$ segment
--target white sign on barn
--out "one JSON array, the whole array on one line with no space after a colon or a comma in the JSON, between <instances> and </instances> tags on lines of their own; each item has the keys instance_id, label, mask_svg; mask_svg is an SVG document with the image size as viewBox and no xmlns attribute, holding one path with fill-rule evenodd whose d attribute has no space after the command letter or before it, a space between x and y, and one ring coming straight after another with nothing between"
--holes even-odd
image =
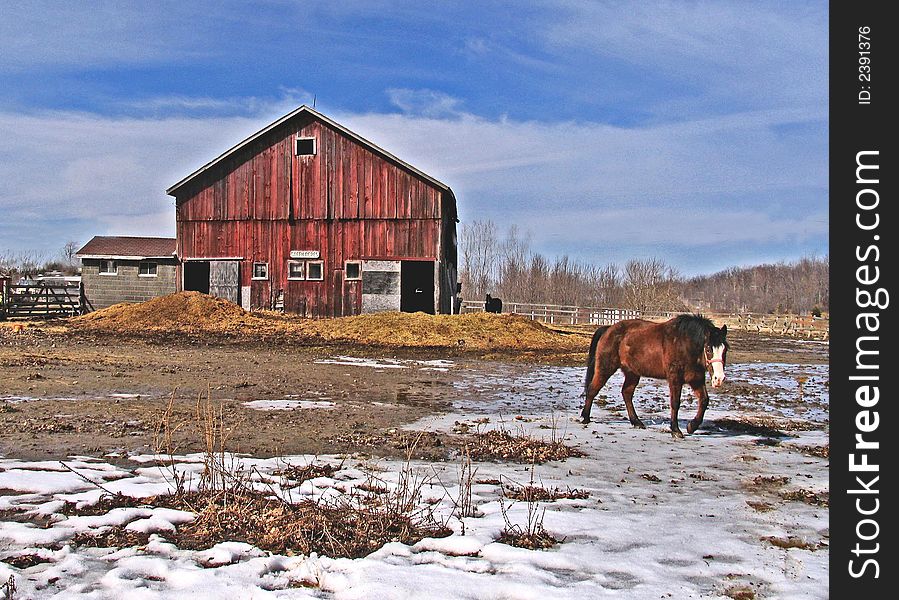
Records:
<instances>
[{"instance_id":1,"label":"white sign on barn","mask_svg":"<svg viewBox=\"0 0 899 600\"><path fill-rule=\"evenodd\" d=\"M320 250L290 250L290 258L295 259L316 259L320 257Z\"/></svg>"}]
</instances>

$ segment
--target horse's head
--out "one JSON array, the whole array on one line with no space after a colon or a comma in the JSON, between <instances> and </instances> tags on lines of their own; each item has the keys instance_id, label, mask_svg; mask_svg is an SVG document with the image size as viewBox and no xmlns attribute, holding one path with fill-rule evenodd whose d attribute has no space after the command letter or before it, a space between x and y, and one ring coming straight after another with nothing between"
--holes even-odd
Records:
<instances>
[{"instance_id":1,"label":"horse's head","mask_svg":"<svg viewBox=\"0 0 899 600\"><path fill-rule=\"evenodd\" d=\"M726 357L729 346L726 339L727 328L725 324L720 328L710 327L709 333L705 348L705 354L706 366L711 378L711 384L713 388L719 387L725 379L725 375Z\"/></svg>"}]
</instances>

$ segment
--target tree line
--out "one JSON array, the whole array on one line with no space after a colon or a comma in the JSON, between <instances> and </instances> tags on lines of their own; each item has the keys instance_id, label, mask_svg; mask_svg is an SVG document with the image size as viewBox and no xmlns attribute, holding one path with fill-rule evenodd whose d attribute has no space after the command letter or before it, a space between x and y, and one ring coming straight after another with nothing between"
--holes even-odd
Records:
<instances>
[{"instance_id":1,"label":"tree line","mask_svg":"<svg viewBox=\"0 0 899 600\"><path fill-rule=\"evenodd\" d=\"M75 255L80 247L78 241L67 241L56 256L49 256L38 252L30 251L13 252L13 251L0 252L0 277L8 277L16 279L21 277L31 278L40 274L54 271L58 271L68 275L76 274L79 261Z\"/></svg>"},{"instance_id":2,"label":"tree line","mask_svg":"<svg viewBox=\"0 0 899 600\"><path fill-rule=\"evenodd\" d=\"M476 221L459 226L459 267L463 299L482 301L487 293L510 302L579 306L629 308L645 311L697 311L816 314L827 311L829 300L829 257L808 257L794 262L730 268L711 275L684 277L676 269L659 258L633 259L621 265L613 263L597 264L572 259L567 256L548 258L532 250L530 237L513 225L502 234L492 221Z\"/></svg>"}]
</instances>

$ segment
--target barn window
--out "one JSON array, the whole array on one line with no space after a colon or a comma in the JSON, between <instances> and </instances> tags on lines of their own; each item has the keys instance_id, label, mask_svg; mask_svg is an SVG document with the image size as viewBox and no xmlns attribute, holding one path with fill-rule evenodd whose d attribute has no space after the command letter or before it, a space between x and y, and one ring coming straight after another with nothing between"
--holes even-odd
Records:
<instances>
[{"instance_id":1,"label":"barn window","mask_svg":"<svg viewBox=\"0 0 899 600\"><path fill-rule=\"evenodd\" d=\"M310 156L316 154L316 139L313 137L298 137L296 140L296 156Z\"/></svg>"},{"instance_id":2,"label":"barn window","mask_svg":"<svg viewBox=\"0 0 899 600\"><path fill-rule=\"evenodd\" d=\"M116 261L112 260L101 260L100 262L99 273L103 275L117 275L117 265Z\"/></svg>"},{"instance_id":3,"label":"barn window","mask_svg":"<svg viewBox=\"0 0 899 600\"><path fill-rule=\"evenodd\" d=\"M305 261L288 261L288 279L293 280L301 280L305 279Z\"/></svg>"},{"instance_id":4,"label":"barn window","mask_svg":"<svg viewBox=\"0 0 899 600\"><path fill-rule=\"evenodd\" d=\"M323 261L308 261L307 264L307 280L323 280Z\"/></svg>"},{"instance_id":5,"label":"barn window","mask_svg":"<svg viewBox=\"0 0 899 600\"><path fill-rule=\"evenodd\" d=\"M153 262L145 261L139 262L139 276L144 277L157 277L157 263Z\"/></svg>"},{"instance_id":6,"label":"barn window","mask_svg":"<svg viewBox=\"0 0 899 600\"><path fill-rule=\"evenodd\" d=\"M254 262L253 265L253 280L268 280L268 263L264 262Z\"/></svg>"},{"instance_id":7,"label":"barn window","mask_svg":"<svg viewBox=\"0 0 899 600\"><path fill-rule=\"evenodd\" d=\"M345 264L345 280L357 280L361 279L361 262L357 261L347 261Z\"/></svg>"}]
</instances>

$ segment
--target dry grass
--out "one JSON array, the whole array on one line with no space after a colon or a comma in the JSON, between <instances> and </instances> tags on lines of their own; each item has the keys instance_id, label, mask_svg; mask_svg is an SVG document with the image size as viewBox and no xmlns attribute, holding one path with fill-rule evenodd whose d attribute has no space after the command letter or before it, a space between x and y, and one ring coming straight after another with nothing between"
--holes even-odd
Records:
<instances>
[{"instance_id":1,"label":"dry grass","mask_svg":"<svg viewBox=\"0 0 899 600\"><path fill-rule=\"evenodd\" d=\"M790 549L794 548L815 551L821 549L822 547L826 547L826 544L818 543L813 543L799 537L793 536L780 537L776 536L768 536L760 538L762 541L766 541L777 547L785 549Z\"/></svg>"},{"instance_id":2,"label":"dry grass","mask_svg":"<svg viewBox=\"0 0 899 600\"><path fill-rule=\"evenodd\" d=\"M757 501L749 500L745 503L758 512L769 512L776 509L774 505L767 502L761 501Z\"/></svg>"},{"instance_id":3,"label":"dry grass","mask_svg":"<svg viewBox=\"0 0 899 600\"><path fill-rule=\"evenodd\" d=\"M505 488L503 492L504 496L511 499L528 502L535 502L540 501L544 502L562 499L585 499L589 498L589 493L584 490L573 489L569 487L564 490L557 488L546 488L541 486L527 485L512 485Z\"/></svg>"},{"instance_id":4,"label":"dry grass","mask_svg":"<svg viewBox=\"0 0 899 600\"><path fill-rule=\"evenodd\" d=\"M783 499L789 501L795 501L802 502L809 505L816 506L829 507L829 492L825 491L816 492L801 488L795 490L781 491L780 494Z\"/></svg>"},{"instance_id":5,"label":"dry grass","mask_svg":"<svg viewBox=\"0 0 899 600\"><path fill-rule=\"evenodd\" d=\"M730 586L724 590L723 594L733 600L753 600L757 597L755 591L750 587L742 585L735 586Z\"/></svg>"},{"instance_id":6,"label":"dry grass","mask_svg":"<svg viewBox=\"0 0 899 600\"><path fill-rule=\"evenodd\" d=\"M121 506L155 506L188 511L197 515L194 520L162 535L183 549L205 549L224 541L241 541L278 554L309 554L313 552L333 557L361 558L391 541L413 544L425 537L444 537L452 532L434 518L433 507L422 501L421 489L427 482L412 472L411 459L419 435L407 449L407 457L396 485L387 485L371 471L367 482L347 493L325 498L304 498L295 503L290 496L290 489L311 478L332 476L340 467L312 463L304 466L288 465L273 474L282 479L281 493L274 489L271 478L253 470L248 470L226 450L232 430L221 405L215 405L208 393L205 398L198 398L192 422L172 420L171 401L161 416L156 436L158 452L166 457L158 464L167 474L173 492L149 498L135 499L127 496L107 494L95 505L82 508L67 503L62 510L67 514L102 514ZM183 427L191 427L202 437L204 444L204 469L195 485L180 474L173 453L172 432ZM97 533L81 534L72 541L79 545L120 547L146 544L146 536L128 531L123 527L113 527Z\"/></svg>"},{"instance_id":7,"label":"dry grass","mask_svg":"<svg viewBox=\"0 0 899 600\"><path fill-rule=\"evenodd\" d=\"M820 458L829 459L829 444L825 444L818 446L797 446L797 449L802 453L808 456L818 457Z\"/></svg>"},{"instance_id":8,"label":"dry grass","mask_svg":"<svg viewBox=\"0 0 899 600\"><path fill-rule=\"evenodd\" d=\"M505 461L529 464L540 464L553 460L564 460L570 457L580 457L586 455L577 448L564 444L561 440L553 439L549 441L539 439L523 434L515 435L503 430L493 430L486 432L467 435L466 443L470 455L473 460L491 461Z\"/></svg>"},{"instance_id":9,"label":"dry grass","mask_svg":"<svg viewBox=\"0 0 899 600\"><path fill-rule=\"evenodd\" d=\"M789 483L790 478L786 476L768 476L760 475L753 478L751 483L745 482L744 487L757 492L764 491L769 491L778 489Z\"/></svg>"},{"instance_id":10,"label":"dry grass","mask_svg":"<svg viewBox=\"0 0 899 600\"><path fill-rule=\"evenodd\" d=\"M147 544L149 540L149 534L145 533L128 530L119 526L106 529L97 533L83 532L76 533L71 540L75 546L80 546L102 548L117 548L137 546L143 546Z\"/></svg>"},{"instance_id":11,"label":"dry grass","mask_svg":"<svg viewBox=\"0 0 899 600\"><path fill-rule=\"evenodd\" d=\"M477 313L458 315L436 315L390 312L320 320L307 319L292 315L264 311L248 312L233 303L196 292L181 292L135 304L123 303L70 320L70 324L75 330L138 336L166 333L216 335L269 340L276 335L279 339L310 344L347 344L390 347L419 348L451 348L455 350L499 352L505 351L524 352L583 353L586 345L582 337L555 332L541 324L520 316Z\"/></svg>"},{"instance_id":12,"label":"dry grass","mask_svg":"<svg viewBox=\"0 0 899 600\"><path fill-rule=\"evenodd\" d=\"M335 472L339 471L342 465L336 465L312 462L306 465L288 465L284 468L273 473L281 477L286 480L280 484L282 488L290 488L300 486L303 482L321 477L332 477Z\"/></svg>"}]
</instances>

